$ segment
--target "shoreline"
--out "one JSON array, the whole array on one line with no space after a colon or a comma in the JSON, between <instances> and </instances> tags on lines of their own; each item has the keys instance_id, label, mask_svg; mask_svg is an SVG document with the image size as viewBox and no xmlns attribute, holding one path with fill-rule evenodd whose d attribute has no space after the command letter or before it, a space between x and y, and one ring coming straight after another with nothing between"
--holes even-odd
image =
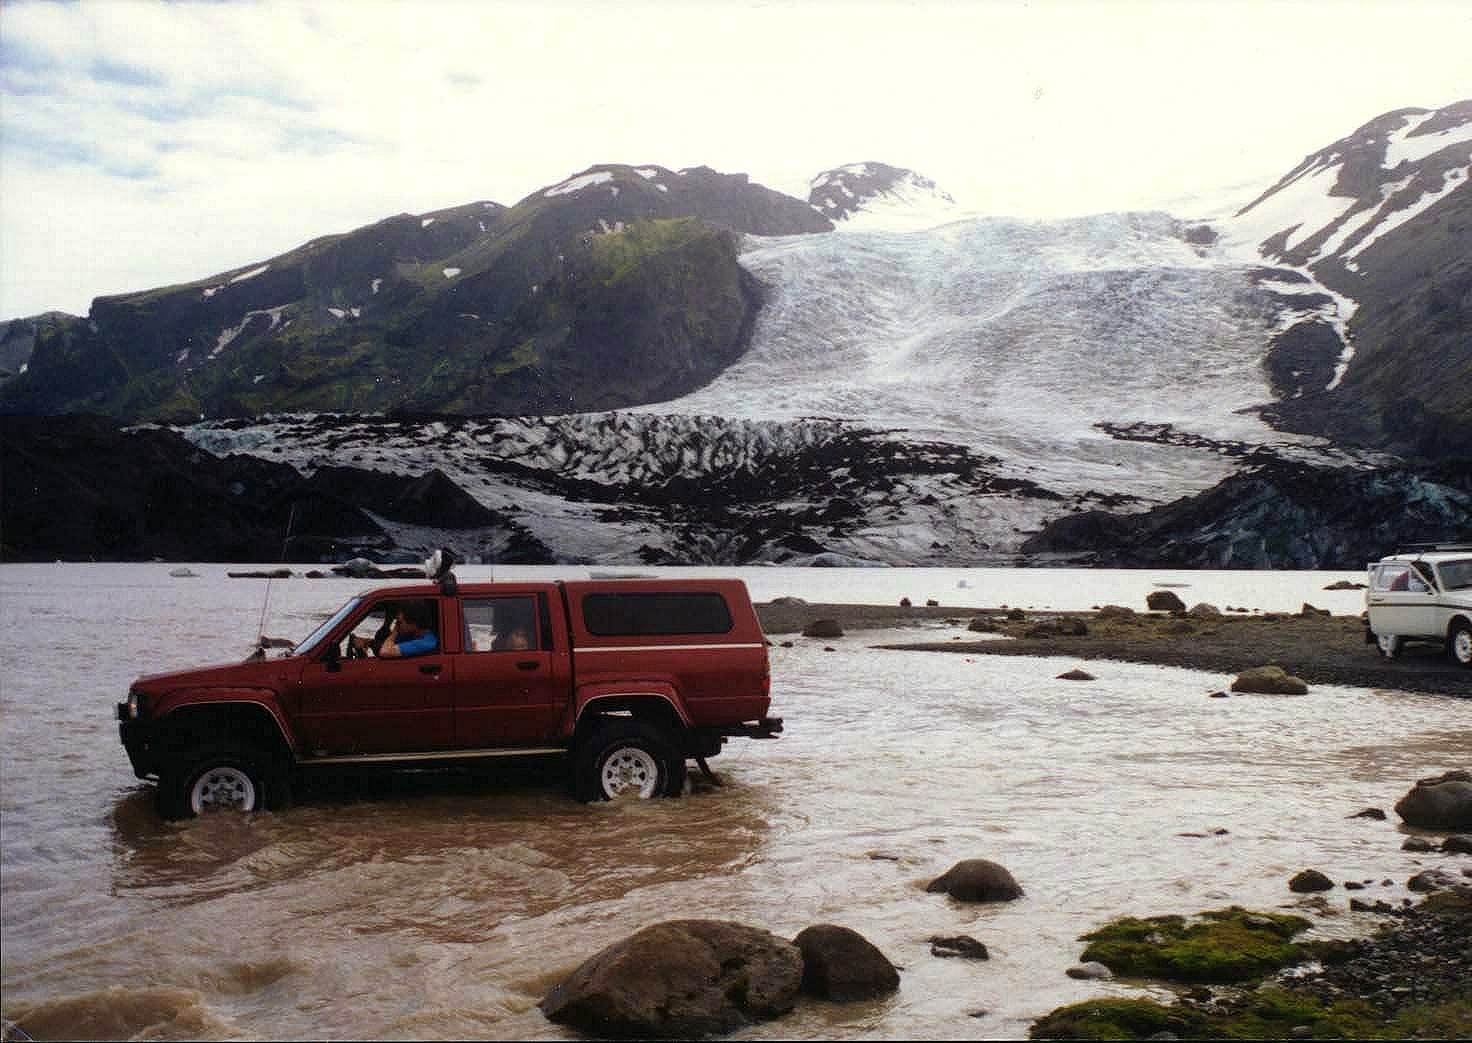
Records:
<instances>
[{"instance_id":1,"label":"shoreline","mask_svg":"<svg viewBox=\"0 0 1472 1043\"><path fill-rule=\"evenodd\" d=\"M1435 644L1411 644L1396 660L1387 660L1364 640L1364 625L1360 616L1260 613L1199 617L1161 612L1136 612L1131 615L1102 615L1098 612L1023 612L994 608L784 603L767 602L756 605L765 633L774 638L799 634L806 625L818 619L833 619L846 631L929 627L953 620L955 630L942 638L883 644L877 647L899 650L973 654L1071 657L1083 660L1114 660L1184 668L1233 676L1252 667L1275 664L1308 683L1472 697L1472 672L1457 665ZM1077 620L1088 630L1084 634L1044 633L1050 621ZM994 636L970 641L968 627L979 617Z\"/></svg>"}]
</instances>

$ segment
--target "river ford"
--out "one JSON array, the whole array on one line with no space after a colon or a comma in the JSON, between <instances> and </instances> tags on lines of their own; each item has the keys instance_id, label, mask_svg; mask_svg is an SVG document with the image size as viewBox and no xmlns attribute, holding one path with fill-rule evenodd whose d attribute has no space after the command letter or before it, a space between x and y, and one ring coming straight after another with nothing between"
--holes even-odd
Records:
<instances>
[{"instance_id":1,"label":"river ford","mask_svg":"<svg viewBox=\"0 0 1472 1043\"><path fill-rule=\"evenodd\" d=\"M1286 879L1309 866L1340 880L1375 880L1366 897L1401 900L1407 876L1442 857L1401 852L1402 826L1348 816L1368 805L1387 809L1420 777L1472 765L1472 707L1463 699L1318 685L1305 697L1207 698L1230 677L1161 667L1095 661L1091 683L1057 680L1071 659L946 655L870 648L917 632L867 632L773 648L773 711L789 723L779 742L735 742L712 764L726 784L671 801L583 807L568 798L554 768L486 777L406 773L390 781L314 785L287 813L162 824L119 744L112 708L138 673L240 658L258 630L298 638L364 583L350 580L229 581L222 565L194 565L198 578L171 579L168 565L12 565L0 568L0 835L4 1014L44 1036L83 1038L569 1038L537 1011L536 1000L586 956L644 926L673 917L728 917L789 936L815 922L856 928L904 969L894 998L854 1006L810 1002L741 1038L1006 1038L1024 1035L1032 1019L1062 1003L1139 989L1067 979L1082 933L1117 915L1198 911L1230 904L1298 908ZM754 570L742 570L758 600L785 593L817 601L898 600L1074 609L1109 600L1141 606L1146 590L1186 582L1183 598L1285 611L1307 600L1342 613L1359 611L1360 593L1319 593L1337 574L1118 573L1051 570ZM924 892L925 883L962 858L1000 861L1028 892L1016 903L975 908ZM1371 929L1337 888L1314 916L1318 932L1342 936ZM927 937L963 933L985 942L993 958L981 963L931 957ZM925 634L942 639L963 630L936 623Z\"/></svg>"}]
</instances>

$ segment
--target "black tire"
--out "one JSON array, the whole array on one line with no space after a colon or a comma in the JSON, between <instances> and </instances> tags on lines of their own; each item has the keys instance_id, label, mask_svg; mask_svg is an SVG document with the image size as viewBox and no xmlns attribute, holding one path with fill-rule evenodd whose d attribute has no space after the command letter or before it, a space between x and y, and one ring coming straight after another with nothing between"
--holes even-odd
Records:
<instances>
[{"instance_id":1,"label":"black tire","mask_svg":"<svg viewBox=\"0 0 1472 1043\"><path fill-rule=\"evenodd\" d=\"M1448 642L1448 652L1454 661L1466 668L1472 668L1472 626L1459 620L1450 627Z\"/></svg>"},{"instance_id":2,"label":"black tire","mask_svg":"<svg viewBox=\"0 0 1472 1043\"><path fill-rule=\"evenodd\" d=\"M575 797L584 802L617 799L640 799L664 796L673 797L682 794L685 780L685 759L677 742L663 730L651 724L633 719L609 717L595 726L579 744L574 756L573 785Z\"/></svg>"},{"instance_id":3,"label":"black tire","mask_svg":"<svg viewBox=\"0 0 1472 1043\"><path fill-rule=\"evenodd\" d=\"M289 775L277 760L265 751L247 744L220 744L189 749L178 755L161 771L157 797L158 812L166 821L194 818L201 810L212 808L250 813L266 809L281 809L290 803Z\"/></svg>"}]
</instances>

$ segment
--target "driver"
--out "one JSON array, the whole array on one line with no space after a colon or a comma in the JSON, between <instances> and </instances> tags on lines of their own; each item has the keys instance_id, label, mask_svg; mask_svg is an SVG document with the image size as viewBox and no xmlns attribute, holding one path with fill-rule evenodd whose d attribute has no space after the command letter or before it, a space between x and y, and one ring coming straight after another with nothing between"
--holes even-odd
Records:
<instances>
[{"instance_id":1,"label":"driver","mask_svg":"<svg viewBox=\"0 0 1472 1043\"><path fill-rule=\"evenodd\" d=\"M372 650L379 658L405 658L433 653L438 647L437 637L432 629L432 606L423 601L405 601L396 606L392 627L382 640L354 635L349 638L353 646L362 655Z\"/></svg>"}]
</instances>

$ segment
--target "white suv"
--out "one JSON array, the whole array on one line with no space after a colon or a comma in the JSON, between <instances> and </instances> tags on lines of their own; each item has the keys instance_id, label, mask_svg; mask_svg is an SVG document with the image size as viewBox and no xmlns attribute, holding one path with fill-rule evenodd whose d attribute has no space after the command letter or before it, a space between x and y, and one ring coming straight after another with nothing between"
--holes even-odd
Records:
<instances>
[{"instance_id":1,"label":"white suv","mask_svg":"<svg viewBox=\"0 0 1472 1043\"><path fill-rule=\"evenodd\" d=\"M1410 548L1370 565L1366 596L1367 618L1366 641L1376 643L1387 658L1396 657L1407 640L1443 641L1452 657L1463 666L1472 668L1472 544L1454 545L1429 545L1423 549Z\"/></svg>"}]
</instances>

